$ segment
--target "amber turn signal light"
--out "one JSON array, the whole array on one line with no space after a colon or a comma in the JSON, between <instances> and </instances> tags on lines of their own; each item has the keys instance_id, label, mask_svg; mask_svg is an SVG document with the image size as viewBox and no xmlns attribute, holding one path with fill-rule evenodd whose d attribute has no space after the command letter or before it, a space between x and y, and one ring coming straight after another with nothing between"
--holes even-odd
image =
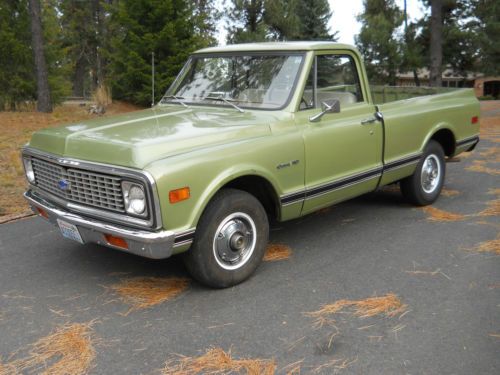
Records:
<instances>
[{"instance_id":1,"label":"amber turn signal light","mask_svg":"<svg viewBox=\"0 0 500 375\"><path fill-rule=\"evenodd\" d=\"M128 245L125 239L115 236L108 234L104 234L104 236L108 244L124 249L128 249Z\"/></svg>"},{"instance_id":2,"label":"amber turn signal light","mask_svg":"<svg viewBox=\"0 0 500 375\"><path fill-rule=\"evenodd\" d=\"M176 203L190 198L190 188L188 187L184 187L179 189L173 190L169 192L169 200L171 204Z\"/></svg>"},{"instance_id":3,"label":"amber turn signal light","mask_svg":"<svg viewBox=\"0 0 500 375\"><path fill-rule=\"evenodd\" d=\"M48 213L44 210L40 208L37 207L36 209L39 215L47 219L49 219L49 217Z\"/></svg>"}]
</instances>

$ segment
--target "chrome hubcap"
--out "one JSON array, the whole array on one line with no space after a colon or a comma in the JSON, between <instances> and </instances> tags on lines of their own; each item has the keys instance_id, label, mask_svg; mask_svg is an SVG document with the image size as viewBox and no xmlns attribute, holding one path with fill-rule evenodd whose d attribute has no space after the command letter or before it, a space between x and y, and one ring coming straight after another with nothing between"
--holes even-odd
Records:
<instances>
[{"instance_id":1,"label":"chrome hubcap","mask_svg":"<svg viewBox=\"0 0 500 375\"><path fill-rule=\"evenodd\" d=\"M216 232L213 243L213 250L216 261L223 268L229 270L235 270L247 263L254 251L256 242L256 229L255 224L251 217L244 213L238 212L230 215L223 219Z\"/></svg>"},{"instance_id":2,"label":"chrome hubcap","mask_svg":"<svg viewBox=\"0 0 500 375\"><path fill-rule=\"evenodd\" d=\"M423 189L426 193L433 193L438 186L441 178L441 166L439 160L436 155L431 154L425 159L422 166L421 175L421 185Z\"/></svg>"}]
</instances>

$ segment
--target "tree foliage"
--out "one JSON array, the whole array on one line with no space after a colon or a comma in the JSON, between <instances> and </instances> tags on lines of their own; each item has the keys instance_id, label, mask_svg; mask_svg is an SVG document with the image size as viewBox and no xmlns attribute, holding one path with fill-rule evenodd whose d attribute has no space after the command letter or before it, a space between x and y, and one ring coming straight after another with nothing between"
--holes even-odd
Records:
<instances>
[{"instance_id":1,"label":"tree foliage","mask_svg":"<svg viewBox=\"0 0 500 375\"><path fill-rule=\"evenodd\" d=\"M365 60L367 72L369 76L374 82L395 85L396 81L396 75L402 63L401 35L398 35L398 28L403 24L403 14L400 8L396 5L394 0L364 0L363 5L364 9L361 15L358 16L358 20L362 23L360 34L356 37L356 44L363 56Z\"/></svg>"},{"instance_id":2,"label":"tree foliage","mask_svg":"<svg viewBox=\"0 0 500 375\"><path fill-rule=\"evenodd\" d=\"M0 110L5 109L16 109L17 103L23 100L34 100L36 96L36 85L33 73L33 57L30 46L31 42L30 23L27 0L13 1L2 0L0 3Z\"/></svg>"},{"instance_id":3,"label":"tree foliage","mask_svg":"<svg viewBox=\"0 0 500 375\"><path fill-rule=\"evenodd\" d=\"M221 24L222 15L213 0L40 0L44 53L47 64L50 95L56 103L67 95L88 96L101 85L111 86L113 97L145 105L151 103L151 53L155 53L156 85L156 101L162 95L193 50L215 44ZM395 84L397 73L416 71L420 67L430 66L430 19L428 15L403 26L403 13L394 0L364 0L364 10L358 19L363 24L355 42L365 58L370 79L375 82ZM331 32L328 25L332 15L328 0L224 0L227 10L225 16L228 43L266 41L317 40L336 40L336 33ZM500 33L500 2L496 0L442 0L442 53L443 69L450 68L457 74L465 76L471 71L494 75L500 74L500 45L496 39ZM20 109L24 102L36 100L37 91L28 6L29 0L0 0L0 109ZM420 0L423 6L430 10L431 0Z\"/></svg>"},{"instance_id":4,"label":"tree foliage","mask_svg":"<svg viewBox=\"0 0 500 375\"><path fill-rule=\"evenodd\" d=\"M304 40L336 40L336 33L330 34L328 23L332 14L327 0L233 0L229 12L229 23L227 40L229 44L250 42Z\"/></svg>"},{"instance_id":5,"label":"tree foliage","mask_svg":"<svg viewBox=\"0 0 500 375\"><path fill-rule=\"evenodd\" d=\"M181 0L120 0L110 8L111 13L110 26L110 45L107 53L110 59L109 68L109 82L111 83L114 97L131 101L135 103L145 105L151 103L151 53L155 54L156 85L160 88L155 95L157 101L171 83L192 51L215 43L215 39L210 34L210 30L214 30L210 24L210 17L214 17L200 6L202 2L188 2Z\"/></svg>"},{"instance_id":6,"label":"tree foliage","mask_svg":"<svg viewBox=\"0 0 500 375\"><path fill-rule=\"evenodd\" d=\"M492 75L500 75L500 44L498 41L500 34L500 2L497 0L473 0L472 3L473 15L478 19L477 38L481 49L480 60L480 68L485 74Z\"/></svg>"}]
</instances>

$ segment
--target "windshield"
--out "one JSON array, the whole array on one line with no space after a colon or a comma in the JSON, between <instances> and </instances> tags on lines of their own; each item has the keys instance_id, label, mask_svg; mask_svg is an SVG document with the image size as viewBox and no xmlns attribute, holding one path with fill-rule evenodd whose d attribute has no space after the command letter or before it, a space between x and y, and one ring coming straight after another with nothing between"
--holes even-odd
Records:
<instances>
[{"instance_id":1,"label":"windshield","mask_svg":"<svg viewBox=\"0 0 500 375\"><path fill-rule=\"evenodd\" d=\"M229 102L243 108L278 109L286 105L293 90L303 59L303 54L289 54L269 55L250 54L246 55L192 56L160 103L206 104L228 106Z\"/></svg>"}]
</instances>

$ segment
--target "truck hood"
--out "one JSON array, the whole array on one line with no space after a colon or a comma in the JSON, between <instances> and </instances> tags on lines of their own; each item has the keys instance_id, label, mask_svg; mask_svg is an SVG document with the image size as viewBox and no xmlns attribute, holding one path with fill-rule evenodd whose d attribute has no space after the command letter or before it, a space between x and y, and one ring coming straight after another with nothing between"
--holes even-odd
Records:
<instances>
[{"instance_id":1,"label":"truck hood","mask_svg":"<svg viewBox=\"0 0 500 375\"><path fill-rule=\"evenodd\" d=\"M112 117L106 117L39 131L34 134L28 146L47 152L65 157L137 168L142 168L153 161L201 148L270 135L270 122L276 121L272 112L252 111L238 112L232 108L183 107L174 105L133 112Z\"/></svg>"}]
</instances>

